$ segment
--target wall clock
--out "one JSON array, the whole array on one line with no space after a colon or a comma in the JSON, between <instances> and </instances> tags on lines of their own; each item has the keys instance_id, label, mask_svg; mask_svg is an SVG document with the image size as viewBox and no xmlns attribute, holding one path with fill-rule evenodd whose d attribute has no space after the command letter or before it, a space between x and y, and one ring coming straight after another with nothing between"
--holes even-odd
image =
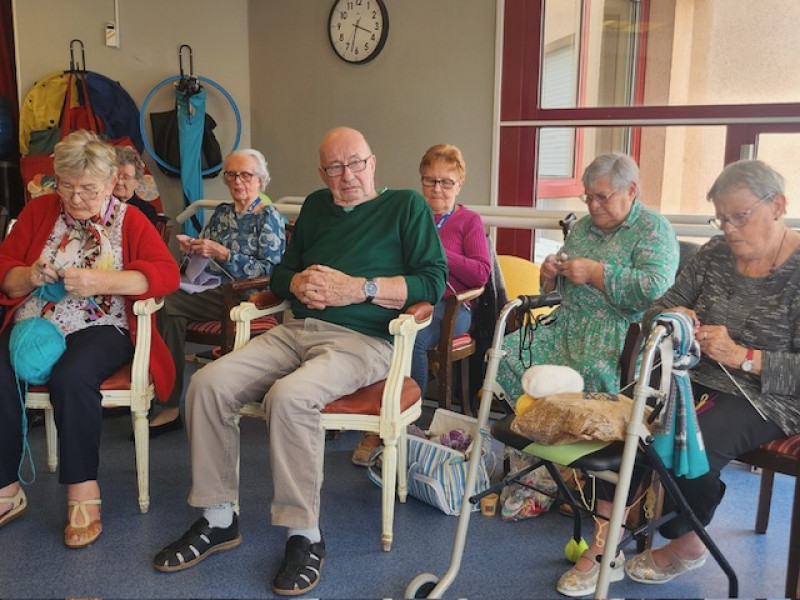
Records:
<instances>
[{"instance_id":1,"label":"wall clock","mask_svg":"<svg viewBox=\"0 0 800 600\"><path fill-rule=\"evenodd\" d=\"M383 0L335 0L332 5L329 20L328 32L331 45L338 56L348 63L363 64L375 58L382 50L387 38L389 26L388 14Z\"/></svg>"}]
</instances>

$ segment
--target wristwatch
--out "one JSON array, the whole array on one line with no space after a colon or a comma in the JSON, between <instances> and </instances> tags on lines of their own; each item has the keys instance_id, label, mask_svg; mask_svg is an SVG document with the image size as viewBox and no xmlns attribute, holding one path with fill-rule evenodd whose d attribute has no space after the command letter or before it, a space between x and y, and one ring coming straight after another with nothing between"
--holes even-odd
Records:
<instances>
[{"instance_id":1,"label":"wristwatch","mask_svg":"<svg viewBox=\"0 0 800 600\"><path fill-rule=\"evenodd\" d=\"M367 278L365 282L363 289L366 297L365 302L371 304L378 293L378 286L375 280L371 278Z\"/></svg>"},{"instance_id":2,"label":"wristwatch","mask_svg":"<svg viewBox=\"0 0 800 600\"><path fill-rule=\"evenodd\" d=\"M755 353L755 349L749 348L748 347L745 360L741 364L741 369L745 372L751 372L755 366L753 361Z\"/></svg>"}]
</instances>

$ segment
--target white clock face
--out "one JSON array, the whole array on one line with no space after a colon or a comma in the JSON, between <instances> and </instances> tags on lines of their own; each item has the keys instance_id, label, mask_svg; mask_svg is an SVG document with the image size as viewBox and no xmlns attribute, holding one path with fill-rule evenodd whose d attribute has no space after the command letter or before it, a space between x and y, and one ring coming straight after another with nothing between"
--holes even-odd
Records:
<instances>
[{"instance_id":1,"label":"white clock face","mask_svg":"<svg viewBox=\"0 0 800 600\"><path fill-rule=\"evenodd\" d=\"M374 58L383 48L388 32L388 15L382 0L336 0L333 4L329 18L329 38L333 48L340 58L350 63L364 63Z\"/></svg>"}]
</instances>

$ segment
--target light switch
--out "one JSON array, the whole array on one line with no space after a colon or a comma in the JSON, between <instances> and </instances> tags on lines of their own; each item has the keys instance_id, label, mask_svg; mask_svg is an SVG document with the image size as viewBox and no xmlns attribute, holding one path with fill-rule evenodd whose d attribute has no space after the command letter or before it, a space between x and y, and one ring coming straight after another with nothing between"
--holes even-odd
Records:
<instances>
[{"instance_id":1,"label":"light switch","mask_svg":"<svg viewBox=\"0 0 800 600\"><path fill-rule=\"evenodd\" d=\"M105 22L105 42L106 46L111 47L118 47L118 41L116 23L114 22Z\"/></svg>"}]
</instances>

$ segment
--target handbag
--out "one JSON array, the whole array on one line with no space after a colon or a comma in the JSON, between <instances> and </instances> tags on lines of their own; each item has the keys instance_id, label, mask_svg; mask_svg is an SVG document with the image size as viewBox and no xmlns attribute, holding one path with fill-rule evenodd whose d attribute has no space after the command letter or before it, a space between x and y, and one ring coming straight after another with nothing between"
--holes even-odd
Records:
<instances>
[{"instance_id":1,"label":"handbag","mask_svg":"<svg viewBox=\"0 0 800 600\"><path fill-rule=\"evenodd\" d=\"M465 493L467 473L470 466L469 458L472 446L465 451L457 450L428 439L413 435L407 435L408 463L408 491L410 495L437 508L446 514L456 516L460 514ZM485 461L488 451L489 439L487 434L477 438L477 420L445 409L436 409L428 434L436 436L457 429L465 430L472 435L473 443L482 443L482 448L475 493L481 492L488 488L490 483ZM378 449L371 458L367 472L369 479L378 485L382 486L382 478L377 467L377 459L382 449ZM479 510L479 505L475 504L471 510Z\"/></svg>"},{"instance_id":2,"label":"handbag","mask_svg":"<svg viewBox=\"0 0 800 600\"><path fill-rule=\"evenodd\" d=\"M57 142L72 131L80 129L88 129L101 134L105 129L101 119L95 115L90 102L85 75L79 72L70 72L67 84L65 98L62 108L59 126L31 131L28 148L28 155L51 154ZM83 103L72 108L72 89L74 83L79 83Z\"/></svg>"},{"instance_id":3,"label":"handbag","mask_svg":"<svg viewBox=\"0 0 800 600\"><path fill-rule=\"evenodd\" d=\"M91 107L85 76L81 73L71 72L68 81L61 119L60 127L31 131L30 155L20 157L20 171L25 190L26 203L35 197L55 193L55 182L52 153L57 142L73 131L79 129L89 129L101 135L104 128L100 119L96 117ZM83 104L71 107L73 82L77 80L81 87ZM128 138L125 145L133 145Z\"/></svg>"}]
</instances>

